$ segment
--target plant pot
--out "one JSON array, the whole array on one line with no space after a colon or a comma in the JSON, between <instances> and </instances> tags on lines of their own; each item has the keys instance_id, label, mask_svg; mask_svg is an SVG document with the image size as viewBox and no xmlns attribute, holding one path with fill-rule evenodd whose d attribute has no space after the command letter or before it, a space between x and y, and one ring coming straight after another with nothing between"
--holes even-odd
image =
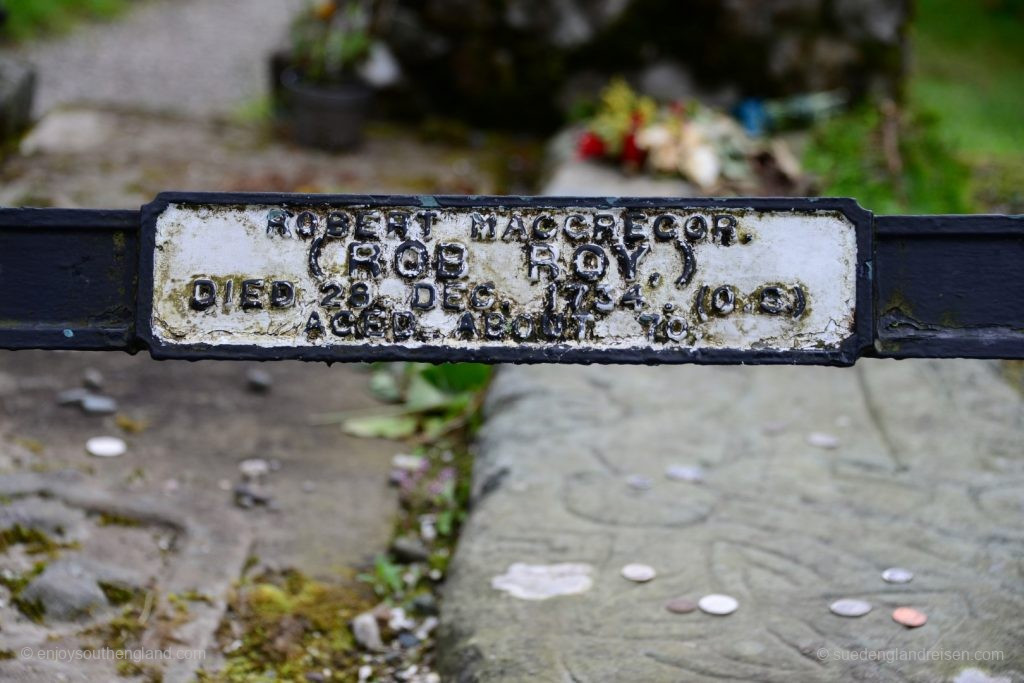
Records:
<instances>
[{"instance_id":1,"label":"plant pot","mask_svg":"<svg viewBox=\"0 0 1024 683\"><path fill-rule=\"evenodd\" d=\"M281 84L285 97L287 112L294 140L302 145L321 149L338 150L349 149L359 144L362 138L363 127L373 99L373 92L370 87L358 81L328 86L304 82L296 69L288 68L281 72Z\"/></svg>"}]
</instances>

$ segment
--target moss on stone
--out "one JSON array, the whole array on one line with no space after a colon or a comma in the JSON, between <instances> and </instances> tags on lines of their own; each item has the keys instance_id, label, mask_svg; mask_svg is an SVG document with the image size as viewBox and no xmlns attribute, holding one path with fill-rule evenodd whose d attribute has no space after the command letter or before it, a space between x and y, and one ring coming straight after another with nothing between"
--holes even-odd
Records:
<instances>
[{"instance_id":1,"label":"moss on stone","mask_svg":"<svg viewBox=\"0 0 1024 683\"><path fill-rule=\"evenodd\" d=\"M329 669L340 679L354 678L361 660L348 623L357 615L371 608L374 603L373 594L358 584L331 584L311 579L295 569L242 580L229 601L228 613L221 627L220 638L226 651L226 664L218 672L199 672L199 681L235 682L269 679L280 681L305 681L305 673Z\"/></svg>"}]
</instances>

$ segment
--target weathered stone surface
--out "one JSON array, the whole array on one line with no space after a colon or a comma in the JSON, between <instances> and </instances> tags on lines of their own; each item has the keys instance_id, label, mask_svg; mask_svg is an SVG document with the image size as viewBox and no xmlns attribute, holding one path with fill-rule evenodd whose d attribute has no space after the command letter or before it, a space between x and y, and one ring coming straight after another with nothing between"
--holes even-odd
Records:
<instances>
[{"instance_id":1,"label":"weathered stone surface","mask_svg":"<svg viewBox=\"0 0 1024 683\"><path fill-rule=\"evenodd\" d=\"M89 566L75 561L61 560L50 565L24 589L20 597L25 601L38 602L46 619L65 620L76 620L92 616L107 605L107 600L98 583L101 579Z\"/></svg>"},{"instance_id":2,"label":"weathered stone surface","mask_svg":"<svg viewBox=\"0 0 1024 683\"><path fill-rule=\"evenodd\" d=\"M951 680L968 667L1018 680L1024 668L1024 594L1019 587L1024 536L1019 522L1024 491L1024 403L987 362L951 361L862 361L853 369L765 367L506 367L492 386L476 469L473 512L463 533L442 604L441 658L448 675L459 681L714 681ZM532 603L492 589L490 580L515 562L541 564L581 562L595 566L593 588L585 593ZM842 660L832 652L932 650L1003 651L1003 662ZM673 597L696 599L711 592L734 596L741 607L728 617L671 614L663 605ZM837 598L866 599L877 608L860 619L843 619L828 610ZM662 478L666 465L683 461L704 467L703 484ZM659 577L647 584L625 582L618 573L628 561L651 564ZM894 608L906 605L928 614L928 624L910 631L890 619ZM834 433L841 443L833 451L809 446L804 439L816 430ZM916 572L910 584L886 584L880 573L892 565ZM655 483L650 491L632 491L623 481L632 473L647 474Z\"/></svg>"}]
</instances>

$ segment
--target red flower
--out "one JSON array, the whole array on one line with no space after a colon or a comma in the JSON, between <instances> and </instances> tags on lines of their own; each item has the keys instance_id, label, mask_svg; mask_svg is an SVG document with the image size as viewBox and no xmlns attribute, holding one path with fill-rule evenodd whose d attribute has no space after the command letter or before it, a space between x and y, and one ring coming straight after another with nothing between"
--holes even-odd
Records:
<instances>
[{"instance_id":1,"label":"red flower","mask_svg":"<svg viewBox=\"0 0 1024 683\"><path fill-rule=\"evenodd\" d=\"M636 143L635 132L630 132L624 137L621 158L623 163L630 166L637 167L642 165L646 156L646 151L639 148Z\"/></svg>"},{"instance_id":2,"label":"red flower","mask_svg":"<svg viewBox=\"0 0 1024 683\"><path fill-rule=\"evenodd\" d=\"M592 131L586 131L581 136L578 143L578 153L581 158L585 159L601 157L605 155L605 145L603 141L597 134Z\"/></svg>"}]
</instances>

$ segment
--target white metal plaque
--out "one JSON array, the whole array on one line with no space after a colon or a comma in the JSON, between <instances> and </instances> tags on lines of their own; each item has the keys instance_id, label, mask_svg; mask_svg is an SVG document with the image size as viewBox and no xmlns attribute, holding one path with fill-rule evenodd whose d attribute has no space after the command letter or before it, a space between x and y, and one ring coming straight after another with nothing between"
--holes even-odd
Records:
<instances>
[{"instance_id":1,"label":"white metal plaque","mask_svg":"<svg viewBox=\"0 0 1024 683\"><path fill-rule=\"evenodd\" d=\"M856 227L842 212L833 209L769 210L712 206L619 208L612 206L543 206L542 199L526 204L445 207L437 205L329 205L168 203L154 221L151 336L162 347L242 347L269 349L323 350L374 347L497 351L485 360L516 360L516 353L558 348L559 352L642 352L644 358L709 351L834 351L854 334L858 257Z\"/></svg>"}]
</instances>

